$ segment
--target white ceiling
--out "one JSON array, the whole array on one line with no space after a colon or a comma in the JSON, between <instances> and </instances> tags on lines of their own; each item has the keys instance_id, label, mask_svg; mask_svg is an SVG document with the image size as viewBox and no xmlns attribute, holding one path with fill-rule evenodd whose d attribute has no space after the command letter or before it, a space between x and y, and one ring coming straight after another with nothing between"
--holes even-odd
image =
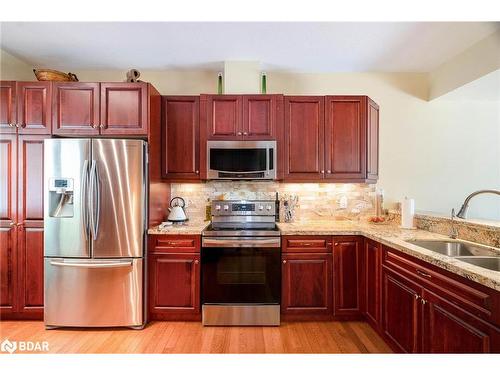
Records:
<instances>
[{"instance_id":1,"label":"white ceiling","mask_svg":"<svg viewBox=\"0 0 500 375\"><path fill-rule=\"evenodd\" d=\"M132 67L145 70L182 69L221 69L223 61L238 60L262 61L262 69L307 72L373 71L390 72L428 72L492 33L500 27L500 23L474 22L455 22L361 23L357 22L307 23L227 23L186 23L148 22L98 23L2 22L0 28L1 48L35 66L65 70L106 69L128 69Z\"/></svg>"}]
</instances>

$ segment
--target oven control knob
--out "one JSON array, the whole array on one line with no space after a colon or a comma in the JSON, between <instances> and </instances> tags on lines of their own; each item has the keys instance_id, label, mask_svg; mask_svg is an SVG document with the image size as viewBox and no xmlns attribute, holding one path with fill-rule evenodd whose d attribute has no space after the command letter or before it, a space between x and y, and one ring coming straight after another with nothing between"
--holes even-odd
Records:
<instances>
[{"instance_id":1,"label":"oven control knob","mask_svg":"<svg viewBox=\"0 0 500 375\"><path fill-rule=\"evenodd\" d=\"M224 205L223 207L224 211L228 211L229 210L229 206L228 205Z\"/></svg>"},{"instance_id":2,"label":"oven control knob","mask_svg":"<svg viewBox=\"0 0 500 375\"><path fill-rule=\"evenodd\" d=\"M216 205L215 208L216 211L218 211L222 208L221 207L220 205Z\"/></svg>"},{"instance_id":3,"label":"oven control knob","mask_svg":"<svg viewBox=\"0 0 500 375\"><path fill-rule=\"evenodd\" d=\"M263 210L264 208L264 206L263 205L259 205L258 209L259 207L259 210Z\"/></svg>"},{"instance_id":4,"label":"oven control knob","mask_svg":"<svg viewBox=\"0 0 500 375\"><path fill-rule=\"evenodd\" d=\"M269 212L272 208L272 206L271 205L267 205L266 208Z\"/></svg>"}]
</instances>

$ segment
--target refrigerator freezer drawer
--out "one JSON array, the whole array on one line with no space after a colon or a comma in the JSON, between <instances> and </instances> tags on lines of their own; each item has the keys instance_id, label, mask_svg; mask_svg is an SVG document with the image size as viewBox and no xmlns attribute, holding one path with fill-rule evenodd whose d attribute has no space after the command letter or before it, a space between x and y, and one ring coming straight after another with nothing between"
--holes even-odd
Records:
<instances>
[{"instance_id":1,"label":"refrigerator freezer drawer","mask_svg":"<svg viewBox=\"0 0 500 375\"><path fill-rule=\"evenodd\" d=\"M143 312L143 259L78 259L45 258L45 309L44 318L46 326L99 327L128 326L142 326L144 321Z\"/></svg>"}]
</instances>

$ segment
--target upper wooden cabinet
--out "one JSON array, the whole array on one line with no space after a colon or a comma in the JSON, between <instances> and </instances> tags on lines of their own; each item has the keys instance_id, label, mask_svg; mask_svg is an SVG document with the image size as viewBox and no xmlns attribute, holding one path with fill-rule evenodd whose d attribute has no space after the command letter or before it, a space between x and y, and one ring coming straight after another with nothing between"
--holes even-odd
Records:
<instances>
[{"instance_id":1,"label":"upper wooden cabinet","mask_svg":"<svg viewBox=\"0 0 500 375\"><path fill-rule=\"evenodd\" d=\"M197 180L200 178L199 169L200 158L199 157L199 96L162 96L162 177L173 180Z\"/></svg>"},{"instance_id":2,"label":"upper wooden cabinet","mask_svg":"<svg viewBox=\"0 0 500 375\"><path fill-rule=\"evenodd\" d=\"M203 113L201 126L206 133L206 139L211 140L272 140L276 139L276 130L279 119L279 113L281 109L282 95L202 95L202 109Z\"/></svg>"},{"instance_id":3,"label":"upper wooden cabinet","mask_svg":"<svg viewBox=\"0 0 500 375\"><path fill-rule=\"evenodd\" d=\"M51 134L51 82L24 82L2 81L0 84L0 132L5 133L34 134Z\"/></svg>"},{"instance_id":4,"label":"upper wooden cabinet","mask_svg":"<svg viewBox=\"0 0 500 375\"><path fill-rule=\"evenodd\" d=\"M55 82L53 85L53 107L52 130L53 134L58 135L86 135L90 136L99 134L99 123L100 115L99 111L100 105L99 100L100 94L99 87L99 83L63 82Z\"/></svg>"},{"instance_id":5,"label":"upper wooden cabinet","mask_svg":"<svg viewBox=\"0 0 500 375\"><path fill-rule=\"evenodd\" d=\"M0 132L5 133L16 133L17 129L15 125L16 125L17 114L16 113L16 82L12 81L0 81Z\"/></svg>"},{"instance_id":6,"label":"upper wooden cabinet","mask_svg":"<svg viewBox=\"0 0 500 375\"><path fill-rule=\"evenodd\" d=\"M101 112L101 135L148 135L148 83L101 83L100 86L101 94L100 96L101 104L100 108Z\"/></svg>"},{"instance_id":7,"label":"upper wooden cabinet","mask_svg":"<svg viewBox=\"0 0 500 375\"><path fill-rule=\"evenodd\" d=\"M324 173L324 97L304 96L294 96L292 97L285 97L284 110L285 127L284 132L284 140L283 144L284 150L284 179L299 180L314 180L323 179Z\"/></svg>"},{"instance_id":8,"label":"upper wooden cabinet","mask_svg":"<svg viewBox=\"0 0 500 375\"><path fill-rule=\"evenodd\" d=\"M378 106L372 100L365 96L330 96L324 97L294 96L285 98L284 179L294 181L315 181L319 180L341 182L375 182L378 177Z\"/></svg>"}]
</instances>

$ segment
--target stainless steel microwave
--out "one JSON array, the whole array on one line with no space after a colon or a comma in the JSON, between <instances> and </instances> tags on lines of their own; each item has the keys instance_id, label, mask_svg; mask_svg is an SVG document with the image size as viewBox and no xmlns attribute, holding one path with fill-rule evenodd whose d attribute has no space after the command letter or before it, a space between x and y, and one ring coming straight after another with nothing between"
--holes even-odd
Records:
<instances>
[{"instance_id":1,"label":"stainless steel microwave","mask_svg":"<svg viewBox=\"0 0 500 375\"><path fill-rule=\"evenodd\" d=\"M277 158L276 145L276 141L207 141L207 179L214 179L241 180L272 180L276 179Z\"/></svg>"}]
</instances>

